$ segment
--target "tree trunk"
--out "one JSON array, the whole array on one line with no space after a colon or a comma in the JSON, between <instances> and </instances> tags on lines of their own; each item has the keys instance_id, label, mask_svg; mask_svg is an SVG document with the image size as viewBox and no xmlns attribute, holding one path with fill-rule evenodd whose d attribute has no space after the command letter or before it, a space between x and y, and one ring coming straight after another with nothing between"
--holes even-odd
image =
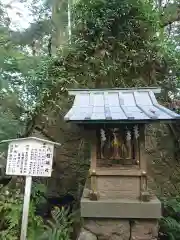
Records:
<instances>
[{"instance_id":1,"label":"tree trunk","mask_svg":"<svg viewBox=\"0 0 180 240\"><path fill-rule=\"evenodd\" d=\"M61 17L64 21L64 16L62 15L66 15L68 7L68 2L64 0L55 0L53 1L52 10L52 36L51 47L51 51L52 55L56 55L58 47L59 49L67 39L66 28L67 28L66 21L64 23L61 19L60 21ZM67 16L67 23L68 21L68 14Z\"/></svg>"}]
</instances>

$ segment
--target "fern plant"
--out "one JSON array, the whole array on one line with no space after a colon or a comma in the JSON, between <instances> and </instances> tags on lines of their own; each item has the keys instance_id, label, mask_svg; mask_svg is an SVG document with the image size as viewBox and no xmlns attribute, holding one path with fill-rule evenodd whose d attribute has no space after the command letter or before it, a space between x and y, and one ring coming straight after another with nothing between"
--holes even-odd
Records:
<instances>
[{"instance_id":1,"label":"fern plant","mask_svg":"<svg viewBox=\"0 0 180 240\"><path fill-rule=\"evenodd\" d=\"M163 230L163 232L161 234L162 237L167 236L168 239L171 240L176 240L180 239L180 223L175 219L171 217L163 217L160 222L161 230Z\"/></svg>"},{"instance_id":2,"label":"fern plant","mask_svg":"<svg viewBox=\"0 0 180 240\"><path fill-rule=\"evenodd\" d=\"M180 201L179 197L175 198L169 199L164 199L163 202L163 216L160 221L160 234L159 232L160 239L175 240L176 240L180 239Z\"/></svg>"},{"instance_id":3,"label":"fern plant","mask_svg":"<svg viewBox=\"0 0 180 240\"><path fill-rule=\"evenodd\" d=\"M70 235L72 231L73 215L74 214L69 214L69 209L65 209L64 207L60 209L57 207L56 206L52 212L52 220L48 220L47 222L47 226L45 226L46 230L40 239L43 240L70 240Z\"/></svg>"}]
</instances>

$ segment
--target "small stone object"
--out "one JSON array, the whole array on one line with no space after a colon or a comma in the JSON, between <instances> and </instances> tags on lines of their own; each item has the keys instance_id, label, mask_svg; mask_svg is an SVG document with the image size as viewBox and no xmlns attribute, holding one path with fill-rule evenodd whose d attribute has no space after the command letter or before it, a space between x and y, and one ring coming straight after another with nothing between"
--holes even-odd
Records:
<instances>
[{"instance_id":1,"label":"small stone object","mask_svg":"<svg viewBox=\"0 0 180 240\"><path fill-rule=\"evenodd\" d=\"M91 191L90 191L89 195L89 199L92 201L97 201L99 198L99 196L97 192Z\"/></svg>"},{"instance_id":2,"label":"small stone object","mask_svg":"<svg viewBox=\"0 0 180 240\"><path fill-rule=\"evenodd\" d=\"M144 202L149 202L151 197L150 193L146 191L142 191L144 192L141 192L141 200Z\"/></svg>"},{"instance_id":3,"label":"small stone object","mask_svg":"<svg viewBox=\"0 0 180 240\"><path fill-rule=\"evenodd\" d=\"M84 229L82 229L79 236L78 240L97 240L97 237L95 235L88 231Z\"/></svg>"}]
</instances>

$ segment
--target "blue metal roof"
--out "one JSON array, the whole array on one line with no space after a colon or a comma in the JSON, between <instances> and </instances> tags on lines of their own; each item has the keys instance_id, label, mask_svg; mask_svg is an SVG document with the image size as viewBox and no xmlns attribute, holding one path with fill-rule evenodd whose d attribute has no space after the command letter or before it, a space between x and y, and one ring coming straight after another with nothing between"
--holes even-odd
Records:
<instances>
[{"instance_id":1,"label":"blue metal roof","mask_svg":"<svg viewBox=\"0 0 180 240\"><path fill-rule=\"evenodd\" d=\"M70 121L78 121L83 122L88 121L125 121L130 120L134 121L165 120L169 120L180 119L180 115L166 108L158 103L155 96L155 93L160 93L161 90L156 88L143 88L139 89L99 89L88 90L84 89L70 90L68 94L76 96L72 107L65 116L65 120Z\"/></svg>"}]
</instances>

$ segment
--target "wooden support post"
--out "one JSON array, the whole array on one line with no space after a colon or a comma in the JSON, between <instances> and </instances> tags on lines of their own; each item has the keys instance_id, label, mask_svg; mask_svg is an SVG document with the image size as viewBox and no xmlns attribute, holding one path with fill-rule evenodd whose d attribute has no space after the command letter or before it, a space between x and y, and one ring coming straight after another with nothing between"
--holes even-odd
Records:
<instances>
[{"instance_id":1,"label":"wooden support post","mask_svg":"<svg viewBox=\"0 0 180 240\"><path fill-rule=\"evenodd\" d=\"M150 195L148 191L147 180L147 173L144 171L143 171L141 176L140 179L140 197L141 201L147 202L150 201Z\"/></svg>"},{"instance_id":2,"label":"wooden support post","mask_svg":"<svg viewBox=\"0 0 180 240\"><path fill-rule=\"evenodd\" d=\"M143 124L140 128L140 140L139 138L140 142L139 144L140 164L140 169L143 171L147 172L146 156L145 155L145 127Z\"/></svg>"},{"instance_id":3,"label":"wooden support post","mask_svg":"<svg viewBox=\"0 0 180 240\"><path fill-rule=\"evenodd\" d=\"M97 158L96 159L96 154L97 148L96 147L96 143L94 143L96 142L92 143L91 150L91 169L95 169L94 170L96 169L96 164L97 166L96 162Z\"/></svg>"},{"instance_id":4,"label":"wooden support post","mask_svg":"<svg viewBox=\"0 0 180 240\"><path fill-rule=\"evenodd\" d=\"M140 135L139 131L139 127L140 126L136 125L133 130L134 130L133 139L134 145L134 149L135 159L134 159L136 166L137 164L140 168L140 154L139 139L139 133Z\"/></svg>"},{"instance_id":5,"label":"wooden support post","mask_svg":"<svg viewBox=\"0 0 180 240\"><path fill-rule=\"evenodd\" d=\"M99 199L99 195L97 191L97 178L96 171L94 170L92 170L91 175L91 189L89 197L90 197L90 200L95 201L97 201Z\"/></svg>"},{"instance_id":6,"label":"wooden support post","mask_svg":"<svg viewBox=\"0 0 180 240\"><path fill-rule=\"evenodd\" d=\"M129 130L127 130L126 137L126 143L128 151L127 158L128 159L132 160L132 143L131 145L132 139L132 132Z\"/></svg>"},{"instance_id":7,"label":"wooden support post","mask_svg":"<svg viewBox=\"0 0 180 240\"><path fill-rule=\"evenodd\" d=\"M94 170L96 170L97 162L96 164L97 158L97 135L96 130L92 130L89 134L91 147L91 158L90 167L91 171Z\"/></svg>"},{"instance_id":8,"label":"wooden support post","mask_svg":"<svg viewBox=\"0 0 180 240\"><path fill-rule=\"evenodd\" d=\"M140 178L140 199L143 201L150 201L150 195L148 191L147 180L147 166L145 152L145 125L142 125L140 128L140 145L139 143L140 151L140 169L142 170L142 174Z\"/></svg>"},{"instance_id":9,"label":"wooden support post","mask_svg":"<svg viewBox=\"0 0 180 240\"><path fill-rule=\"evenodd\" d=\"M94 131L92 132L91 147L91 165L90 174L91 182L90 180L91 184L91 190L89 196L90 200L94 200L94 201L98 200L97 183L96 166L97 168L97 140L96 131Z\"/></svg>"}]
</instances>

